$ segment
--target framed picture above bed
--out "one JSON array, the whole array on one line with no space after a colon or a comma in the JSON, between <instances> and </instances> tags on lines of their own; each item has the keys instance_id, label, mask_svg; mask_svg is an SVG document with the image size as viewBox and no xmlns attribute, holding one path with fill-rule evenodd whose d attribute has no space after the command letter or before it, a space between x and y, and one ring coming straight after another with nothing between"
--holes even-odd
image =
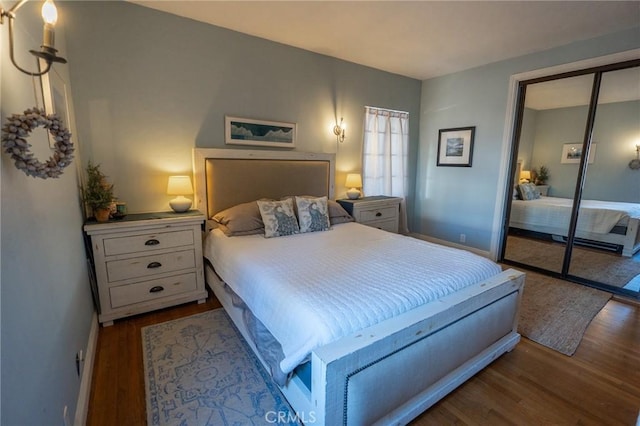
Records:
<instances>
[{"instance_id":1,"label":"framed picture above bed","mask_svg":"<svg viewBox=\"0 0 640 426\"><path fill-rule=\"evenodd\" d=\"M563 144L561 162L563 164L579 164L582 156L582 151L583 143L570 143L568 144ZM595 159L596 149L597 144L592 141L588 162L590 164L594 163Z\"/></svg>"},{"instance_id":2,"label":"framed picture above bed","mask_svg":"<svg viewBox=\"0 0 640 426\"><path fill-rule=\"evenodd\" d=\"M437 160L437 166L472 167L472 160L475 126L471 127L465 127L445 129L440 129L439 134Z\"/></svg>"},{"instance_id":3,"label":"framed picture above bed","mask_svg":"<svg viewBox=\"0 0 640 426\"><path fill-rule=\"evenodd\" d=\"M295 148L296 130L296 123L291 123L270 121L242 118L229 116L225 116L225 143L235 145L267 146L270 147L291 148Z\"/></svg>"}]
</instances>

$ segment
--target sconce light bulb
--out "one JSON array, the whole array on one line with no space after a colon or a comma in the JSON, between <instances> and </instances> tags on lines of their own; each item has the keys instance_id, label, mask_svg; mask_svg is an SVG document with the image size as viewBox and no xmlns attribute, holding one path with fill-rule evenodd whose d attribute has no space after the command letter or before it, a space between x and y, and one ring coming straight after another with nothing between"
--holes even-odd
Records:
<instances>
[{"instance_id":1,"label":"sconce light bulb","mask_svg":"<svg viewBox=\"0 0 640 426\"><path fill-rule=\"evenodd\" d=\"M43 21L44 19L45 24L54 25L56 24L58 18L57 9L55 5L52 0L47 0L43 5L41 10Z\"/></svg>"}]
</instances>

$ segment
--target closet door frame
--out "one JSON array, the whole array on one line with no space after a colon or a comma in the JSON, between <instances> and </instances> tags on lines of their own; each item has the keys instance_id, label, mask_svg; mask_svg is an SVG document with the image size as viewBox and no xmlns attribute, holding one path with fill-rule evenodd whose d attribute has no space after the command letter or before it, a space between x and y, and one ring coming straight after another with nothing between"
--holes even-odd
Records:
<instances>
[{"instance_id":1,"label":"closet door frame","mask_svg":"<svg viewBox=\"0 0 640 426\"><path fill-rule=\"evenodd\" d=\"M496 247L492 243L492 253L497 246L497 260L555 277L610 291L619 289L617 287L568 274L574 245L579 209L586 177L587 165L598 104L598 100L603 73L640 66L640 48L635 50L565 65L512 76L510 83L510 107L507 112L508 117L505 123L505 130L509 125L509 132L505 132L503 159L504 165L500 179L505 190L501 208L502 214L500 218L499 241ZM583 138L582 155L578 168L571 215L561 273L505 259L506 243L514 182L515 171L517 167L518 151L524 114L527 85L583 75L594 74L587 117ZM640 299L640 294L629 295Z\"/></svg>"}]
</instances>

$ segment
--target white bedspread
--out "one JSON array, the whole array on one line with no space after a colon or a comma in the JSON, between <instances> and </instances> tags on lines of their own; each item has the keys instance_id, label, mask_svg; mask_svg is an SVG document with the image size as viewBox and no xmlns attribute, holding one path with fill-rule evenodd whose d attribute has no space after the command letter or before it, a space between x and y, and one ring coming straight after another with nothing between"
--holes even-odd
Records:
<instances>
[{"instance_id":1,"label":"white bedspread","mask_svg":"<svg viewBox=\"0 0 640 426\"><path fill-rule=\"evenodd\" d=\"M568 229L570 219L573 200L555 197L543 197L533 200L513 200L511 210L510 221L512 225L523 224ZM578 230L603 234L609 233L615 225L626 226L630 217L635 218L640 218L640 204L591 200L583 200L580 205L577 227Z\"/></svg>"},{"instance_id":2,"label":"white bedspread","mask_svg":"<svg viewBox=\"0 0 640 426\"><path fill-rule=\"evenodd\" d=\"M285 357L280 365L283 372L289 373L310 354L313 349L480 281L501 272L500 265L469 252L441 246L354 223L334 225L333 230L266 239L261 235L227 237L219 230L212 230L205 240L205 254L219 275L246 304L281 344Z\"/></svg>"}]
</instances>

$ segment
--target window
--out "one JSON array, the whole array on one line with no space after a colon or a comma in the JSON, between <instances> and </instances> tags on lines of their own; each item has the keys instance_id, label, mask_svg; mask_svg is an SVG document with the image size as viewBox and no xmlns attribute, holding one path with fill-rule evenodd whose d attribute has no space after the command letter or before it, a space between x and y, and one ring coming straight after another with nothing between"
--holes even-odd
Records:
<instances>
[{"instance_id":1,"label":"window","mask_svg":"<svg viewBox=\"0 0 640 426\"><path fill-rule=\"evenodd\" d=\"M405 112L371 107L365 107L365 117L363 155L363 192L367 195L385 195L406 198L408 187L408 161L409 139L409 113ZM407 231L406 224L406 211L403 201L401 211L401 231Z\"/></svg>"}]
</instances>

